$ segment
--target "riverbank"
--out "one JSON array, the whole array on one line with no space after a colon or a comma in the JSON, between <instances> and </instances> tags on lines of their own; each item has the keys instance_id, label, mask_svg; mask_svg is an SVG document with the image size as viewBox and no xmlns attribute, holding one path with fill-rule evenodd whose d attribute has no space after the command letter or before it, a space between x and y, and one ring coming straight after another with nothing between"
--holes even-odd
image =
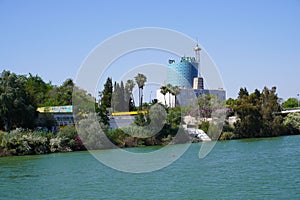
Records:
<instances>
[{"instance_id":1,"label":"riverbank","mask_svg":"<svg viewBox=\"0 0 300 200\"><path fill-rule=\"evenodd\" d=\"M18 129L14 130L9 133L3 132L0 131L0 157L8 156L29 155L49 154L51 153L80 151L87 150L82 139L78 134L75 127L68 126L56 133L41 131L33 131L33 132L22 129ZM162 146L170 144L177 144L189 142L196 143L200 142L198 138L192 137L184 133L179 131L176 137L169 135L166 137L162 137L136 138L124 133L121 129L118 129L108 131L107 135L108 139L116 146L112 146L109 148L126 148L150 146ZM231 140L244 139L242 138L238 138L233 132L223 132L218 140ZM289 134L282 134L277 136L291 135ZM106 148L98 148L101 149L108 149Z\"/></svg>"},{"instance_id":2,"label":"riverbank","mask_svg":"<svg viewBox=\"0 0 300 200\"><path fill-rule=\"evenodd\" d=\"M189 137L188 135L179 133L178 136L174 137L170 135L167 137L161 137L139 138L133 137L129 135L118 129L108 131L107 136L108 138L113 144L109 146L105 145L101 146L98 148L91 148L89 141L83 142L82 136L79 136L75 128L70 126L63 129L56 133L49 132L43 131L33 131L33 132L22 129L17 129L10 132L9 133L0 131L0 157L10 156L29 155L34 155L47 154L61 152L67 152L80 151L87 150L86 146L90 148L87 149L104 149L123 148L127 148L149 146L163 146L169 144L177 144L189 142L199 142L198 138Z\"/></svg>"}]
</instances>

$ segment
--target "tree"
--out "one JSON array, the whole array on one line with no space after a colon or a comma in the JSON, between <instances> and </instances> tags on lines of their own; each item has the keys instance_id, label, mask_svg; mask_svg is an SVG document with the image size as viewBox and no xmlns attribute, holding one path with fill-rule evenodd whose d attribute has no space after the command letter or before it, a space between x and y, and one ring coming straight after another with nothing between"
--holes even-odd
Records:
<instances>
[{"instance_id":1,"label":"tree","mask_svg":"<svg viewBox=\"0 0 300 200\"><path fill-rule=\"evenodd\" d=\"M238 94L238 98L241 99L245 96L249 96L249 94L246 88L240 88L240 90Z\"/></svg>"},{"instance_id":2,"label":"tree","mask_svg":"<svg viewBox=\"0 0 300 200\"><path fill-rule=\"evenodd\" d=\"M177 96L180 92L180 88L177 86L172 86L170 90L171 94L174 95L175 99L175 103L174 107L177 107Z\"/></svg>"},{"instance_id":3,"label":"tree","mask_svg":"<svg viewBox=\"0 0 300 200\"><path fill-rule=\"evenodd\" d=\"M41 127L46 127L49 131L53 128L52 127L56 125L56 121L53 115L52 115L48 113L44 114L43 115L43 116L39 118L38 122L37 120L37 125Z\"/></svg>"},{"instance_id":4,"label":"tree","mask_svg":"<svg viewBox=\"0 0 300 200\"><path fill-rule=\"evenodd\" d=\"M108 114L109 114L107 109L111 107L112 95L113 89L112 80L113 79L108 77L104 85L104 88L102 92L99 92L100 102L98 107L97 110L98 115L103 124L108 125L109 125L109 121Z\"/></svg>"},{"instance_id":5,"label":"tree","mask_svg":"<svg viewBox=\"0 0 300 200\"><path fill-rule=\"evenodd\" d=\"M236 105L234 109L240 120L235 124L235 133L240 137L260 137L275 136L280 135L284 128L282 125L282 117L273 115L280 110L280 106L278 102L279 99L276 93L276 86L269 89L266 86L261 93L256 89L250 96L246 88L240 90L239 96L236 101Z\"/></svg>"},{"instance_id":6,"label":"tree","mask_svg":"<svg viewBox=\"0 0 300 200\"><path fill-rule=\"evenodd\" d=\"M112 105L111 105L114 112L119 112L121 111L120 106L122 105L122 101L121 90L119 83L115 82L114 85L114 87L112 95Z\"/></svg>"},{"instance_id":7,"label":"tree","mask_svg":"<svg viewBox=\"0 0 300 200\"><path fill-rule=\"evenodd\" d=\"M145 75L138 73L138 74L135 78L135 80L138 86L139 90L139 104L140 110L142 109L143 95L143 87L144 87L146 80L147 82L147 77Z\"/></svg>"},{"instance_id":8,"label":"tree","mask_svg":"<svg viewBox=\"0 0 300 200\"><path fill-rule=\"evenodd\" d=\"M285 101L282 105L282 107L286 109L289 108L294 108L298 107L299 103L298 105L298 99L296 98L289 98L289 99Z\"/></svg>"},{"instance_id":9,"label":"tree","mask_svg":"<svg viewBox=\"0 0 300 200\"><path fill-rule=\"evenodd\" d=\"M234 98L230 98L226 100L225 105L225 106L228 110L228 115L226 116L230 117L228 116L232 116L234 115L234 111L236 107L237 103L237 100L233 99Z\"/></svg>"},{"instance_id":10,"label":"tree","mask_svg":"<svg viewBox=\"0 0 300 200\"><path fill-rule=\"evenodd\" d=\"M31 100L34 104L36 106L42 106L45 102L47 93L52 89L52 85L49 83L45 83L42 79L42 78L37 75L35 76L29 73L29 77L28 77L25 85L26 89L26 90L30 96Z\"/></svg>"},{"instance_id":11,"label":"tree","mask_svg":"<svg viewBox=\"0 0 300 200\"><path fill-rule=\"evenodd\" d=\"M122 80L120 84L115 82L114 90L112 96L112 107L115 112L120 112L129 111L129 102L127 102L131 99L128 99L127 94L127 93L124 87L123 81Z\"/></svg>"},{"instance_id":12,"label":"tree","mask_svg":"<svg viewBox=\"0 0 300 200\"><path fill-rule=\"evenodd\" d=\"M60 105L72 105L72 97L73 89L75 85L72 79L68 78L70 79L66 79L63 83L59 88L58 96Z\"/></svg>"},{"instance_id":13,"label":"tree","mask_svg":"<svg viewBox=\"0 0 300 200\"><path fill-rule=\"evenodd\" d=\"M200 114L200 117L206 118L210 118L214 110L215 110L221 107L221 103L218 97L214 95L208 94L206 94L197 99L198 106Z\"/></svg>"},{"instance_id":14,"label":"tree","mask_svg":"<svg viewBox=\"0 0 300 200\"><path fill-rule=\"evenodd\" d=\"M167 94L168 90L166 86L161 86L160 89L160 93L164 95L164 101L166 107L166 100L165 95Z\"/></svg>"},{"instance_id":15,"label":"tree","mask_svg":"<svg viewBox=\"0 0 300 200\"><path fill-rule=\"evenodd\" d=\"M166 88L167 86L167 92L169 95L169 106L172 107L171 102L171 95L173 87L171 84L167 84Z\"/></svg>"},{"instance_id":16,"label":"tree","mask_svg":"<svg viewBox=\"0 0 300 200\"><path fill-rule=\"evenodd\" d=\"M133 94L133 89L135 86L135 85L134 81L130 79L129 81L128 79L125 85L126 100L129 105L129 111L131 111L135 110L135 106Z\"/></svg>"},{"instance_id":17,"label":"tree","mask_svg":"<svg viewBox=\"0 0 300 200\"><path fill-rule=\"evenodd\" d=\"M108 77L104 85L104 88L102 92L99 92L100 101L100 105L106 107L106 108L110 108L111 107L112 93L113 91L112 78Z\"/></svg>"},{"instance_id":18,"label":"tree","mask_svg":"<svg viewBox=\"0 0 300 200\"><path fill-rule=\"evenodd\" d=\"M72 105L72 96L75 85L72 79L66 79L61 86L52 86L51 91L50 89L45 97L45 102L40 106L57 106Z\"/></svg>"},{"instance_id":19,"label":"tree","mask_svg":"<svg viewBox=\"0 0 300 200\"><path fill-rule=\"evenodd\" d=\"M289 129L291 133L300 133L300 113L291 113L286 116L288 117L285 117L284 122L283 122L285 126Z\"/></svg>"},{"instance_id":20,"label":"tree","mask_svg":"<svg viewBox=\"0 0 300 200\"><path fill-rule=\"evenodd\" d=\"M25 87L26 83L26 76L19 76L14 73L9 72L4 70L1 74L0 79L0 117L4 123L4 127L6 131L10 131L12 127L33 128L36 116L35 113L36 108L31 100L32 100Z\"/></svg>"}]
</instances>

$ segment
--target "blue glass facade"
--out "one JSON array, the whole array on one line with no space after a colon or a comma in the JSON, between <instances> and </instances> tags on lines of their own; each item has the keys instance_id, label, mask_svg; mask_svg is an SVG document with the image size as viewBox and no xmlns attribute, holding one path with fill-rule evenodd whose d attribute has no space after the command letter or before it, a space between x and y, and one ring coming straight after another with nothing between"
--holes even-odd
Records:
<instances>
[{"instance_id":1,"label":"blue glass facade","mask_svg":"<svg viewBox=\"0 0 300 200\"><path fill-rule=\"evenodd\" d=\"M193 79L198 76L198 65L194 57L182 57L180 61L180 62L177 63L173 60L169 60L168 68L169 68L166 82L174 86L178 86L182 88L192 88L193 86Z\"/></svg>"}]
</instances>

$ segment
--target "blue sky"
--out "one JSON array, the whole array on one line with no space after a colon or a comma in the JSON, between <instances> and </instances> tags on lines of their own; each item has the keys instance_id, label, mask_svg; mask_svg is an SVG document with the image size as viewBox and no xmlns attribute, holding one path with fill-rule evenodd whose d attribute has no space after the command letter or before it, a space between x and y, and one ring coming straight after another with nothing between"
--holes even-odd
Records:
<instances>
[{"instance_id":1,"label":"blue sky","mask_svg":"<svg viewBox=\"0 0 300 200\"><path fill-rule=\"evenodd\" d=\"M19 74L38 74L45 80L58 85L68 78L75 78L81 64L95 46L114 34L131 29L145 27L159 27L171 29L181 32L193 38L198 38L199 43L204 47L216 64L223 79L228 97L236 97L240 87L247 87L250 92L256 88L261 89L265 86L277 86L279 96L283 98L294 97L300 92L299 80L300 76L300 0L274 1L262 0L240 1L167 1L96 1L46 0L42 1L34 0L21 1L7 0L0 0L0 70L9 70Z\"/></svg>"}]
</instances>

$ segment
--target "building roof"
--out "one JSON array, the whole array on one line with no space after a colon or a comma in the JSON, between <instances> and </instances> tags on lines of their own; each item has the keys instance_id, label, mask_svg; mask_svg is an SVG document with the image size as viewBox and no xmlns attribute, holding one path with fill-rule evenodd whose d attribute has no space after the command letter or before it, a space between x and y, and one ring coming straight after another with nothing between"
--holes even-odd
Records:
<instances>
[{"instance_id":1,"label":"building roof","mask_svg":"<svg viewBox=\"0 0 300 200\"><path fill-rule=\"evenodd\" d=\"M72 113L73 111L73 106L71 105L68 105L64 106L57 106L41 107L37 108L37 111L41 113Z\"/></svg>"}]
</instances>

